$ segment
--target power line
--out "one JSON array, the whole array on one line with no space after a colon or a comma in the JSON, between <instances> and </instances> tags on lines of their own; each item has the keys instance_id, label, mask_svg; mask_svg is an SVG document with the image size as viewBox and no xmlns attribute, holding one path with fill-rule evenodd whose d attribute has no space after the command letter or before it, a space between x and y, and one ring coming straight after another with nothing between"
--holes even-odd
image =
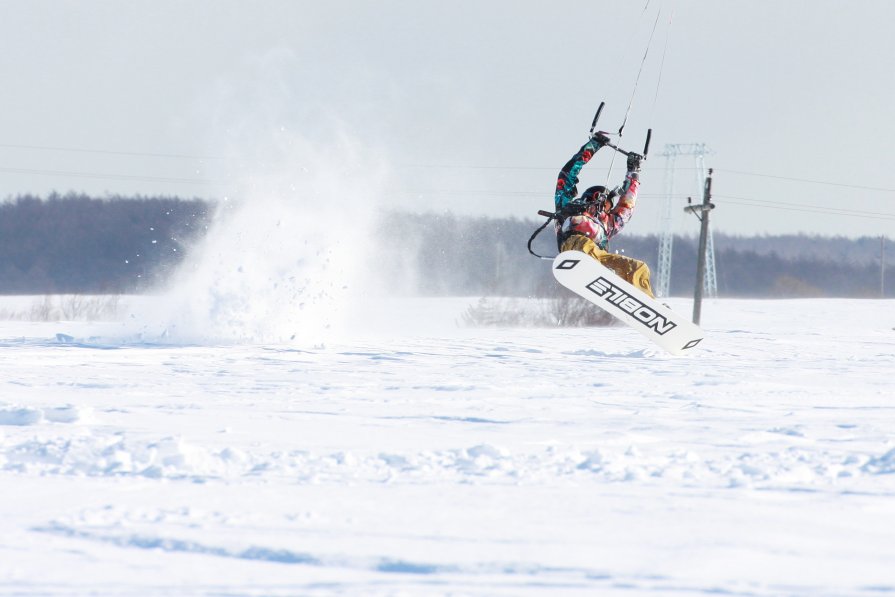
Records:
<instances>
[{"instance_id":1,"label":"power line","mask_svg":"<svg viewBox=\"0 0 895 597\"><path fill-rule=\"evenodd\" d=\"M856 217L870 219L890 219L895 220L895 214L891 213L859 211L850 209L827 207L819 207L802 204L791 204L783 202L742 197L737 197L722 195L715 195L715 197L725 199L725 204L741 205L751 207L759 207L769 209L775 209L808 213L815 213L849 217Z\"/></svg>"},{"instance_id":2,"label":"power line","mask_svg":"<svg viewBox=\"0 0 895 597\"><path fill-rule=\"evenodd\" d=\"M510 170L533 171L542 171L559 172L559 168L555 167L533 166L492 165L435 164L422 164L408 163L400 165L401 167L419 169L446 169L469 170ZM606 167L600 167L589 165L588 172L610 170ZM651 167L649 171L661 171L667 169L662 167ZM694 170L695 168L689 167L685 167L678 170Z\"/></svg>"},{"instance_id":3,"label":"power line","mask_svg":"<svg viewBox=\"0 0 895 597\"><path fill-rule=\"evenodd\" d=\"M52 170L0 167L0 173L37 175L115 180L122 180L216 186L229 183L222 181L174 177ZM720 198L733 199L733 204L757 206L812 213L830 213L845 216L888 219L895 218L895 213L870 212L818 207L805 204L793 204L780 201L772 201L743 197L715 195ZM12 144L0 144L0 148L5 148L72 152L98 154L200 160L219 160L228 159L218 156L203 156L169 153L160 153L82 148ZM727 169L715 169L719 172L838 187L842 188L895 193L895 188L890 188L848 184ZM405 164L405 167L439 169L542 171L556 171L556 167L497 165L424 164ZM402 194L423 195L535 196L545 196L550 193L536 191L431 190L427 191L397 191ZM640 193L642 198L655 197L665 195ZM667 170L668 168L655 167L650 170ZM675 168L679 170L692 170L696 168ZM590 168L599 171L609 168ZM739 200L753 203L735 203ZM674 195L681 198L687 195Z\"/></svg>"},{"instance_id":4,"label":"power line","mask_svg":"<svg viewBox=\"0 0 895 597\"><path fill-rule=\"evenodd\" d=\"M715 171L749 176L769 178L788 181L823 185L844 188L895 193L895 188L879 187L841 183L794 177L789 177L767 174L718 168L714 168ZM472 170L510 170L533 171L559 171L553 167L527 166L474 165L448 165L426 164L406 164L406 167L418 168ZM661 167L651 167L649 171L664 171L670 169ZM605 171L609 168L591 167L588 171ZM681 167L674 170L696 170L696 167Z\"/></svg>"},{"instance_id":5,"label":"power line","mask_svg":"<svg viewBox=\"0 0 895 597\"><path fill-rule=\"evenodd\" d=\"M527 166L486 165L436 164L417 164L410 163L402 165L405 167L419 169L456 169L461 170L465 169L472 170L530 170L553 171L558 173L559 169L555 167ZM606 170L609 168L589 168L589 170Z\"/></svg>"},{"instance_id":6,"label":"power line","mask_svg":"<svg viewBox=\"0 0 895 597\"><path fill-rule=\"evenodd\" d=\"M172 177L163 177L99 173L93 173L69 171L42 170L18 168L6 168L0 167L0 172L6 173L38 175L59 176L81 178L92 178L114 180L128 180L148 182L162 182L207 185L221 185L226 183L219 181L206 180Z\"/></svg>"},{"instance_id":7,"label":"power line","mask_svg":"<svg viewBox=\"0 0 895 597\"><path fill-rule=\"evenodd\" d=\"M803 203L790 203L783 201L758 199L754 198L715 194L714 197L724 199L731 204L784 210L868 218L874 218L895 219L895 213L863 211L843 208L821 207ZM530 191L515 191L455 190L443 189L441 190L417 191L393 191L389 194L398 194L418 196L519 196L534 197L548 197L549 193ZM639 198L648 198L665 197L668 195L655 193L651 194L640 193ZM676 194L672 196L680 199L690 196L685 194Z\"/></svg>"},{"instance_id":8,"label":"power line","mask_svg":"<svg viewBox=\"0 0 895 597\"><path fill-rule=\"evenodd\" d=\"M895 193L895 188L890 188L866 186L808 179L799 178L749 172L716 168L716 171L743 175L748 176L760 177L799 182L856 189L889 192Z\"/></svg>"},{"instance_id":9,"label":"power line","mask_svg":"<svg viewBox=\"0 0 895 597\"><path fill-rule=\"evenodd\" d=\"M132 151L90 148L0 143L0 148L83 153L127 156L198 160L235 160L240 158L236 157L231 158L220 156L196 155L173 153ZM722 168L713 168L717 172L722 172L747 176L760 177L797 182L866 190L895 193L895 188L867 186L804 178L784 176ZM501 170L560 171L556 166L525 166L509 165L420 164L409 163L401 166L412 168L475 170ZM650 171L658 171L668 169L660 167L651 167ZM589 167L589 170L607 170L609 168ZM691 170L696 168L682 167L677 170Z\"/></svg>"},{"instance_id":10,"label":"power line","mask_svg":"<svg viewBox=\"0 0 895 597\"><path fill-rule=\"evenodd\" d=\"M810 213L815 213L871 219L895 220L895 213L874 212L828 207L819 207L801 203L789 203L784 201L760 199L727 195L714 195L734 205ZM0 173L5 173L103 179L202 185L213 186L224 185L229 183L217 180L206 180L176 177L167 177L47 170L16 168L0 168ZM424 196L508 196L547 197L550 193L534 191L454 190L440 190L408 191L392 191L393 194ZM654 193L640 193L641 198L665 197L667 195ZM674 197L681 199L688 195L677 193Z\"/></svg>"},{"instance_id":11,"label":"power line","mask_svg":"<svg viewBox=\"0 0 895 597\"><path fill-rule=\"evenodd\" d=\"M229 159L217 156L199 156L183 154L175 154L113 150L49 146L44 146L13 144L0 144L0 148L23 149L31 150L52 151L114 155L128 156L151 157L199 160L222 160Z\"/></svg>"}]
</instances>

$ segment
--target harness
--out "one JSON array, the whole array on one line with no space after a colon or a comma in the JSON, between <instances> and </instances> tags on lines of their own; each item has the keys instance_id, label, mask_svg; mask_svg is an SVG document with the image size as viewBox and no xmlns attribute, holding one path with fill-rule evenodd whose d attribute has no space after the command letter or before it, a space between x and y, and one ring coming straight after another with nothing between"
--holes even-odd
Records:
<instances>
[{"instance_id":1,"label":"harness","mask_svg":"<svg viewBox=\"0 0 895 597\"><path fill-rule=\"evenodd\" d=\"M556 256L543 256L535 252L532 248L532 244L535 238L554 220L561 226L567 218L584 214L590 205L579 199L574 199L557 211L553 212L549 212L544 210L539 210L537 214L547 218L545 222L533 232L527 244L529 253L540 259L554 259ZM558 250L564 242L571 236L582 233L576 231L570 230L557 235ZM602 222L597 217L593 220L606 232Z\"/></svg>"}]
</instances>

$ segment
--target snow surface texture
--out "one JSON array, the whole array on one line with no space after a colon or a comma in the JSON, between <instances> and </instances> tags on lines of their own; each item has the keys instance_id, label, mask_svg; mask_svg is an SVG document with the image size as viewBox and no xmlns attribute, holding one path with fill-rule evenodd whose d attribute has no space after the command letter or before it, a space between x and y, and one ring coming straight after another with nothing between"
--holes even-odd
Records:
<instances>
[{"instance_id":1,"label":"snow surface texture","mask_svg":"<svg viewBox=\"0 0 895 597\"><path fill-rule=\"evenodd\" d=\"M280 342L162 342L132 337L124 324L0 322L0 594L35 595L660 595L875 595L895 593L895 303L869 300L707 301L702 312L707 338L693 357L670 358L628 328L554 329L469 329L453 324L472 299L412 299L371 303L323 346ZM161 299L122 299L141 313ZM691 302L671 299L672 308L688 313Z\"/></svg>"}]
</instances>

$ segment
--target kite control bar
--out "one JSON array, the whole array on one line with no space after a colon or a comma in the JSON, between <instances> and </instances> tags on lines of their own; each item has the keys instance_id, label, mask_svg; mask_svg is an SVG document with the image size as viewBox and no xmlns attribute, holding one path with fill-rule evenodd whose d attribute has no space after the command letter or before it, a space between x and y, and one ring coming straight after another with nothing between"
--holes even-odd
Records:
<instances>
[{"instance_id":1,"label":"kite control bar","mask_svg":"<svg viewBox=\"0 0 895 597\"><path fill-rule=\"evenodd\" d=\"M641 157L645 160L648 154L649 147L651 139L652 129L648 129L643 152ZM633 152L622 149L608 141L605 144L605 145L624 155L628 156L632 154Z\"/></svg>"},{"instance_id":2,"label":"kite control bar","mask_svg":"<svg viewBox=\"0 0 895 597\"><path fill-rule=\"evenodd\" d=\"M606 101L600 102L600 104L592 122L589 134L592 138L595 133L595 129ZM650 128L647 132L642 158L645 160L647 156L651 139L652 129ZM605 145L624 155L628 156L632 154L633 152L622 149L616 145L607 141ZM600 134L605 134L601 132L597 132ZM619 130L619 135L622 133Z\"/></svg>"}]
</instances>

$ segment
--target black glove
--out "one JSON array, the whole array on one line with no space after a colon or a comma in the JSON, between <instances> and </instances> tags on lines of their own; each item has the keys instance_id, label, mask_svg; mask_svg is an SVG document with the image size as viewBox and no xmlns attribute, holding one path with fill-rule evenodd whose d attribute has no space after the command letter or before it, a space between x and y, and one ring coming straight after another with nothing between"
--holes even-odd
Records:
<instances>
[{"instance_id":1,"label":"black glove","mask_svg":"<svg viewBox=\"0 0 895 597\"><path fill-rule=\"evenodd\" d=\"M591 138L602 146L609 142L609 137L605 133L601 131L597 131L592 134Z\"/></svg>"},{"instance_id":2,"label":"black glove","mask_svg":"<svg viewBox=\"0 0 895 597\"><path fill-rule=\"evenodd\" d=\"M627 159L627 168L629 172L639 172L641 167L641 161L643 160L643 156L635 153L629 153Z\"/></svg>"}]
</instances>

